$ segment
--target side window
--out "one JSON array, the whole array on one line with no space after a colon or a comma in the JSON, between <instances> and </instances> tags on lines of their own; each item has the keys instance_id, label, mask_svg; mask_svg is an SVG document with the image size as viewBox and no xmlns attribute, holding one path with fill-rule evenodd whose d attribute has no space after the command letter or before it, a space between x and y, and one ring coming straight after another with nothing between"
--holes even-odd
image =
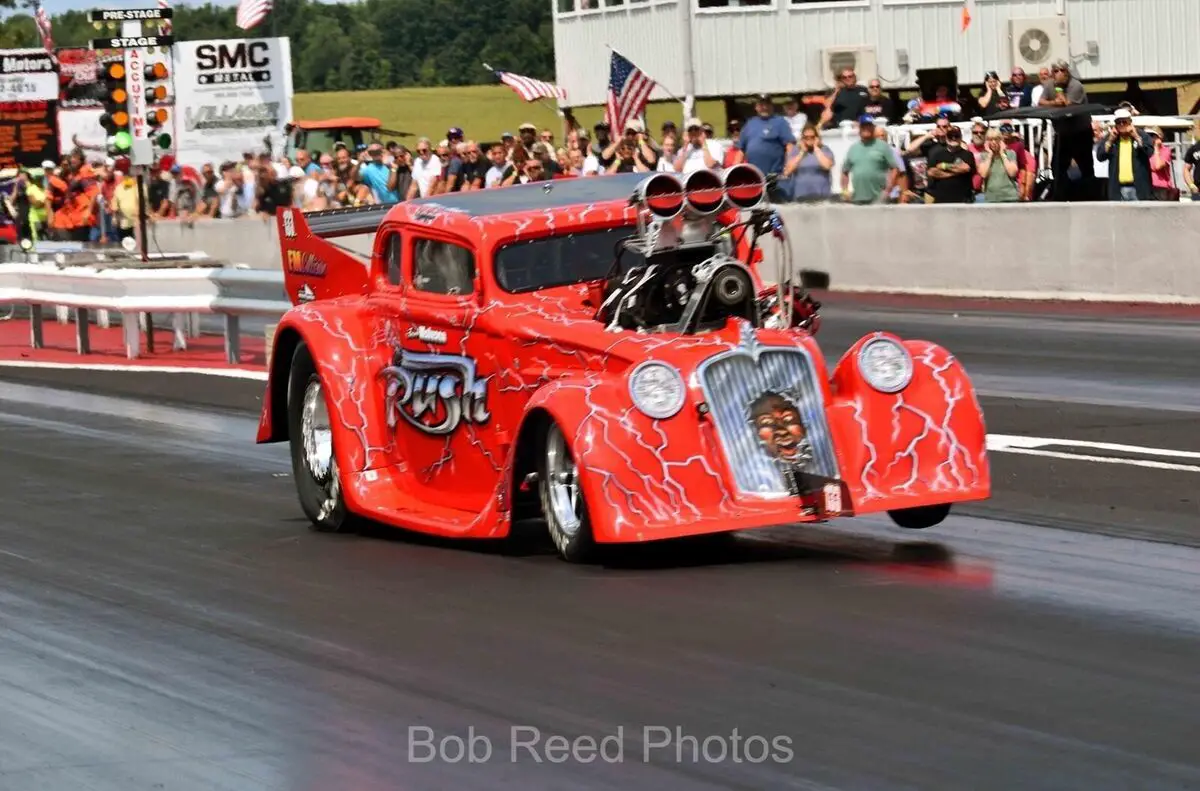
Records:
<instances>
[{"instance_id":1,"label":"side window","mask_svg":"<svg viewBox=\"0 0 1200 791\"><path fill-rule=\"evenodd\" d=\"M395 233L388 237L385 254L386 260L388 282L393 285L401 285L401 269L402 239L400 233Z\"/></svg>"},{"instance_id":2,"label":"side window","mask_svg":"<svg viewBox=\"0 0 1200 791\"><path fill-rule=\"evenodd\" d=\"M417 240L414 247L413 264L413 289L430 293L449 295L468 295L473 293L476 270L474 256L471 250L451 243L429 240Z\"/></svg>"}]
</instances>

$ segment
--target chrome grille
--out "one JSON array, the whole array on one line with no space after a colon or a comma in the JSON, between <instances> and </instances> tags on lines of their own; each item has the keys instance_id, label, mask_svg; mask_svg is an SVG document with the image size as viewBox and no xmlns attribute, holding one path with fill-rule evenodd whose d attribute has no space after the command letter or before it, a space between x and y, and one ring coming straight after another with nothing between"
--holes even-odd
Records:
<instances>
[{"instance_id":1,"label":"chrome grille","mask_svg":"<svg viewBox=\"0 0 1200 791\"><path fill-rule=\"evenodd\" d=\"M788 496L791 492L784 473L788 466L772 458L752 423L751 406L764 394L775 392L797 409L813 455L803 471L823 477L838 478L837 466L826 418L822 393L810 355L803 349L758 346L753 337L744 337L742 346L734 351L721 354L705 362L698 371L700 383L711 411L722 447L734 474L737 488L744 493L771 496Z\"/></svg>"}]
</instances>

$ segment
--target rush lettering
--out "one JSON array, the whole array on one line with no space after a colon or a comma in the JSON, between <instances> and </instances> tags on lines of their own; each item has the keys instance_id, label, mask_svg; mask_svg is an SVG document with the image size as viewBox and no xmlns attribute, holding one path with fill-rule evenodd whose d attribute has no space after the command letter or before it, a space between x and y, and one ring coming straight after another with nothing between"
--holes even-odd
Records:
<instances>
[{"instance_id":1,"label":"rush lettering","mask_svg":"<svg viewBox=\"0 0 1200 791\"><path fill-rule=\"evenodd\" d=\"M476 363L472 358L455 355L415 353L400 349L393 365L384 368L380 374L385 383L385 404L388 426L394 430L401 419L425 433L440 436L448 435L464 423L484 424L491 420L487 405L489 378L477 379Z\"/></svg>"}]
</instances>

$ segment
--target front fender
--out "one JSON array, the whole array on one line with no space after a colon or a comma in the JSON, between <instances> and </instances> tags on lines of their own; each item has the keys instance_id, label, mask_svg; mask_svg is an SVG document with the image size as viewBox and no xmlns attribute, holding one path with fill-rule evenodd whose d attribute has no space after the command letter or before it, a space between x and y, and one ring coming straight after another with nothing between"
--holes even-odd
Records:
<instances>
[{"instance_id":1,"label":"front fender","mask_svg":"<svg viewBox=\"0 0 1200 791\"><path fill-rule=\"evenodd\" d=\"M653 540L684 522L714 513L735 514L733 493L726 484L711 423L699 420L694 404L689 400L677 415L663 420L649 418L633 407L624 374L596 373L569 376L549 383L537 391L528 403L527 411L542 411L556 421L567 437L579 471L596 542Z\"/></svg>"},{"instance_id":2,"label":"front fender","mask_svg":"<svg viewBox=\"0 0 1200 791\"><path fill-rule=\"evenodd\" d=\"M371 317L356 300L350 303L325 302L299 306L287 312L277 326L257 439L260 444L288 440L287 400L292 359L296 348L302 342L308 347L326 394L338 465L343 472L357 472L387 465L392 453L392 440L386 429L382 388L375 386L379 371L388 364L388 347L374 342L375 330Z\"/></svg>"},{"instance_id":3,"label":"front fender","mask_svg":"<svg viewBox=\"0 0 1200 791\"><path fill-rule=\"evenodd\" d=\"M887 333L874 333L859 340L839 361L832 380L833 402L829 411L843 475L856 514L953 502L984 499L990 496L990 471L986 448L986 425L972 383L959 361L948 350L927 341L901 341L912 357L914 371L910 384L896 395L877 392L865 381L858 367L858 352L867 341L880 337L901 340Z\"/></svg>"}]
</instances>

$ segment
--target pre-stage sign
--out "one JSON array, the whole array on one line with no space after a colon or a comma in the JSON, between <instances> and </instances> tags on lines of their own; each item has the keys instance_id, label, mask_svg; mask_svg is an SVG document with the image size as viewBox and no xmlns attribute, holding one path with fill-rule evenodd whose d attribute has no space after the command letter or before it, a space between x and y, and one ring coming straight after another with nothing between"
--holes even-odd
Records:
<instances>
[{"instance_id":1,"label":"pre-stage sign","mask_svg":"<svg viewBox=\"0 0 1200 791\"><path fill-rule=\"evenodd\" d=\"M96 22L137 21L160 19L173 19L173 8L156 8L92 10L89 13L89 21Z\"/></svg>"}]
</instances>

